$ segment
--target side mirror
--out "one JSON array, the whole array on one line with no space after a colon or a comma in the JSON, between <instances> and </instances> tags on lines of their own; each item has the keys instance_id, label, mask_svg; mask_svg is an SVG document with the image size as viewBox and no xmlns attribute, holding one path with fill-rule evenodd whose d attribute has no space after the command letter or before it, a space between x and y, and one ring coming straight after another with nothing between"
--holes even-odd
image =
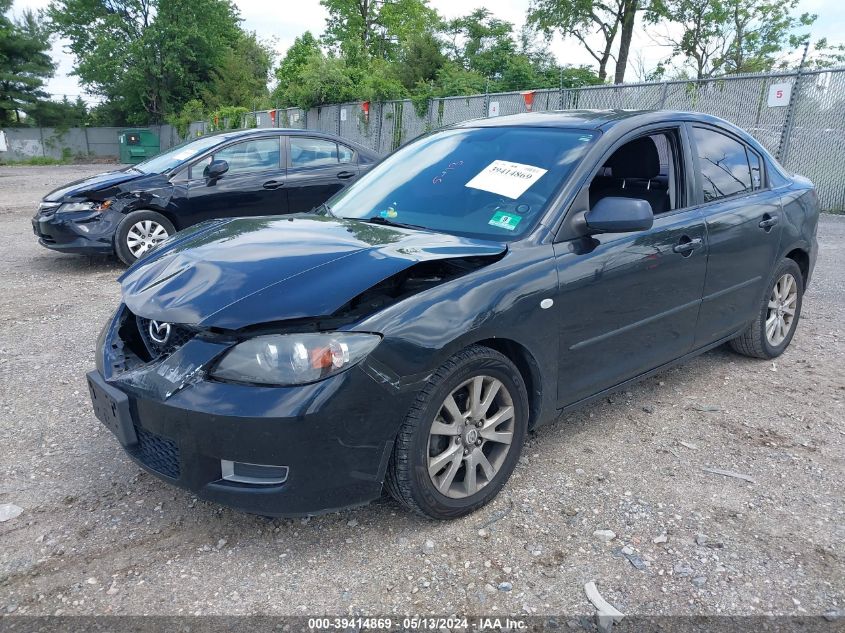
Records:
<instances>
[{"instance_id":1,"label":"side mirror","mask_svg":"<svg viewBox=\"0 0 845 633\"><path fill-rule=\"evenodd\" d=\"M227 172L229 168L228 162L224 160L213 160L210 164L206 166L203 172L204 177L209 185L213 184Z\"/></svg>"},{"instance_id":2,"label":"side mirror","mask_svg":"<svg viewBox=\"0 0 845 633\"><path fill-rule=\"evenodd\" d=\"M585 216L586 225L589 233L618 233L635 232L650 229L653 225L654 216L650 205L646 200L618 197L607 197L601 199Z\"/></svg>"}]
</instances>

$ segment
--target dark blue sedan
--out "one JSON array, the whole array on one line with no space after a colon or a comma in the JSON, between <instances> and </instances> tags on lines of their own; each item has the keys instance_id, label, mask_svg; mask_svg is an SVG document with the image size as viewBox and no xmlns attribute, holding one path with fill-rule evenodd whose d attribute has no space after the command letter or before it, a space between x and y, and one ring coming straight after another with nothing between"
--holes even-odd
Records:
<instances>
[{"instance_id":1,"label":"dark blue sedan","mask_svg":"<svg viewBox=\"0 0 845 633\"><path fill-rule=\"evenodd\" d=\"M258 129L213 134L182 144L135 166L76 181L47 194L40 204L32 223L34 232L43 246L61 252L88 254L116 254L123 262L130 264L176 232L201 221L224 217L266 215L302 212L317 207L372 166L379 158L373 151L335 136L315 131L282 129Z\"/></svg>"},{"instance_id":2,"label":"dark blue sedan","mask_svg":"<svg viewBox=\"0 0 845 633\"><path fill-rule=\"evenodd\" d=\"M97 369L87 376L96 413L140 467L208 499L264 515L301 515L364 503L388 490L402 504L429 517L452 518L471 512L491 500L508 481L529 431L571 409L723 343L748 356L770 360L785 351L795 332L817 254L818 201L811 182L785 171L758 142L734 126L713 117L679 112L584 111L539 113L472 121L426 136L394 153L314 214L209 221L177 235L123 274L122 302L98 339Z\"/></svg>"}]
</instances>

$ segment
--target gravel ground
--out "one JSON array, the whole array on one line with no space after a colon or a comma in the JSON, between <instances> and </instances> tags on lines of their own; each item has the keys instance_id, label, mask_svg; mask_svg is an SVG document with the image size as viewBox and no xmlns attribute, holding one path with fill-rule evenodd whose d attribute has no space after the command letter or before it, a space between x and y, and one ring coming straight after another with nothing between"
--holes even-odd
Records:
<instances>
[{"instance_id":1,"label":"gravel ground","mask_svg":"<svg viewBox=\"0 0 845 633\"><path fill-rule=\"evenodd\" d=\"M386 498L364 508L309 519L273 520L241 514L201 501L138 470L91 412L83 374L92 367L95 336L118 302L120 265L112 260L59 255L37 245L28 222L41 195L68 180L104 170L102 164L67 167L0 168L0 382L0 505L15 504L23 513L0 524L0 612L23 614L482 614L593 614L582 587L591 579L608 601L626 614L845 614L845 472L845 375L843 329L845 318L845 216L823 216L820 228L821 256L791 350L775 362L749 360L721 348L540 429L529 440L521 463L498 499L476 514L445 524L414 517ZM705 467L745 473L753 482L706 472Z\"/></svg>"}]
</instances>

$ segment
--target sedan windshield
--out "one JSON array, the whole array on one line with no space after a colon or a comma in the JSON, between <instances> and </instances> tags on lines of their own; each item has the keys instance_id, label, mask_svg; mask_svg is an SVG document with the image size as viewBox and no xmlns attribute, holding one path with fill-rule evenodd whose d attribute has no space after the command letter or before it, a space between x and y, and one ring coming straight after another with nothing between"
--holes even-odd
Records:
<instances>
[{"instance_id":1,"label":"sedan windshield","mask_svg":"<svg viewBox=\"0 0 845 633\"><path fill-rule=\"evenodd\" d=\"M580 130L524 127L454 128L426 137L398 151L329 202L330 212L338 217L414 226L447 233L505 241L513 240L527 233L541 216L554 194L566 179L594 138L594 134Z\"/></svg>"},{"instance_id":2,"label":"sedan windshield","mask_svg":"<svg viewBox=\"0 0 845 633\"><path fill-rule=\"evenodd\" d=\"M138 164L133 166L134 169L146 174L161 173L177 167L197 156L206 150L225 141L225 137L218 135L202 137L181 144Z\"/></svg>"}]
</instances>

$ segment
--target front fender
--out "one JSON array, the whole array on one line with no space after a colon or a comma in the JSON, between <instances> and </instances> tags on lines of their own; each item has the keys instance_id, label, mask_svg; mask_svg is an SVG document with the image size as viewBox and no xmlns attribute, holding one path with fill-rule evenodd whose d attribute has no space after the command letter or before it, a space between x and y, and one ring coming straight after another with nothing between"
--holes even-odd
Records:
<instances>
[{"instance_id":1,"label":"front fender","mask_svg":"<svg viewBox=\"0 0 845 633\"><path fill-rule=\"evenodd\" d=\"M367 363L398 389L419 389L436 369L457 352L477 342L497 342L493 347L508 349L510 341L526 352L527 364L537 375L527 377L533 384L536 397L534 420L547 417L555 409L558 360L558 331L553 311L541 308L541 301L555 298L557 291L557 276L552 245L516 247L495 263L401 301L359 322L353 329L380 333L385 337Z\"/></svg>"}]
</instances>

